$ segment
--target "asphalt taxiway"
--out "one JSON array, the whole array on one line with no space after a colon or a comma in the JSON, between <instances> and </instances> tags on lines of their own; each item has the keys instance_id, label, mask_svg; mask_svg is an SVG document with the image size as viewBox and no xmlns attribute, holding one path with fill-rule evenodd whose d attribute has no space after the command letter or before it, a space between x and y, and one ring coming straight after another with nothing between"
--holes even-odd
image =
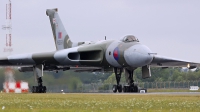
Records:
<instances>
[{"instance_id":1,"label":"asphalt taxiway","mask_svg":"<svg viewBox=\"0 0 200 112\"><path fill-rule=\"evenodd\" d=\"M116 95L200 95L200 92L151 92L149 93L80 93L83 94L95 94L108 95L108 94L111 95L109 94ZM81 94L79 93L73 93L76 94Z\"/></svg>"},{"instance_id":2,"label":"asphalt taxiway","mask_svg":"<svg viewBox=\"0 0 200 112\"><path fill-rule=\"evenodd\" d=\"M143 93L146 94L164 94L167 95L165 94L174 95L200 95L200 92L153 92L151 93ZM141 92L140 94L142 94Z\"/></svg>"}]
</instances>

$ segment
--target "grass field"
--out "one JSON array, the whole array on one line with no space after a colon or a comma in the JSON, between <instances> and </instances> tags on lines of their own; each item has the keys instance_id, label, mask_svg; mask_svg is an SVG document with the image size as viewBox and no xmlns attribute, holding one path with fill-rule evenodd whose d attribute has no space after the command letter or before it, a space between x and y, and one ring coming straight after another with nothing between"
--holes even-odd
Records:
<instances>
[{"instance_id":1,"label":"grass field","mask_svg":"<svg viewBox=\"0 0 200 112\"><path fill-rule=\"evenodd\" d=\"M145 111L152 112L186 112L190 111L195 112L200 112L200 95L164 95L142 94L92 94L80 93L52 94L46 93L48 94L10 94L0 93L0 112L49 112L53 111L64 112L102 112L100 111L109 112L147 112Z\"/></svg>"}]
</instances>

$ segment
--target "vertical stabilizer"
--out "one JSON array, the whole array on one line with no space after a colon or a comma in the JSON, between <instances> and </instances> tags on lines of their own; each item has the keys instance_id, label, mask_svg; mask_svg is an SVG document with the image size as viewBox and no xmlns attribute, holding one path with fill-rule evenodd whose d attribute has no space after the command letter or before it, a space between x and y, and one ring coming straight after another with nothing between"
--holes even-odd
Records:
<instances>
[{"instance_id":1,"label":"vertical stabilizer","mask_svg":"<svg viewBox=\"0 0 200 112\"><path fill-rule=\"evenodd\" d=\"M53 34L56 47L57 50L61 50L63 49L70 48L72 47L72 43L65 29L59 16L57 12L58 12L58 11L57 7L56 9L47 9L46 11L46 15L49 16L50 21L52 29Z\"/></svg>"}]
</instances>

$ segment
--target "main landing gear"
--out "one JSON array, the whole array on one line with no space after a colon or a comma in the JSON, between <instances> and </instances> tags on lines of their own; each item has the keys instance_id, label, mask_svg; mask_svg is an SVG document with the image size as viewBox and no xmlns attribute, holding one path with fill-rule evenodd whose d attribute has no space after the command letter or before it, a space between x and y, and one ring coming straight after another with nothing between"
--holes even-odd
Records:
<instances>
[{"instance_id":1,"label":"main landing gear","mask_svg":"<svg viewBox=\"0 0 200 112\"><path fill-rule=\"evenodd\" d=\"M41 77L39 77L37 78L38 86L32 86L32 93L46 93L46 86L43 86L42 82L43 82Z\"/></svg>"},{"instance_id":2,"label":"main landing gear","mask_svg":"<svg viewBox=\"0 0 200 112\"><path fill-rule=\"evenodd\" d=\"M137 85L134 81L133 78L133 74L134 70L125 69L125 73L126 79L128 83L127 85L123 86L123 87L122 89L122 85L118 83L120 83L121 76L123 69L124 68L114 68L115 75L117 83L117 85L113 85L113 92L116 93L118 91L120 94L122 91L126 93L127 92L138 92L138 90L139 90Z\"/></svg>"}]
</instances>

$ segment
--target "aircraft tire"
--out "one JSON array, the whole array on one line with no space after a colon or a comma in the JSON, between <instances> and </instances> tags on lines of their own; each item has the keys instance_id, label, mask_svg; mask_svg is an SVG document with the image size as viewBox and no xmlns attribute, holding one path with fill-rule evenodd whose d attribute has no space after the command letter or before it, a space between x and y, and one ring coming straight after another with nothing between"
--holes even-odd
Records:
<instances>
[{"instance_id":1,"label":"aircraft tire","mask_svg":"<svg viewBox=\"0 0 200 112\"><path fill-rule=\"evenodd\" d=\"M46 93L46 86L41 87L43 88L42 93Z\"/></svg>"},{"instance_id":2,"label":"aircraft tire","mask_svg":"<svg viewBox=\"0 0 200 112\"><path fill-rule=\"evenodd\" d=\"M117 91L117 85L113 85L113 92L116 93Z\"/></svg>"},{"instance_id":3,"label":"aircraft tire","mask_svg":"<svg viewBox=\"0 0 200 112\"><path fill-rule=\"evenodd\" d=\"M126 92L130 92L130 86L129 85L125 85L123 88L123 92L126 93Z\"/></svg>"},{"instance_id":4,"label":"aircraft tire","mask_svg":"<svg viewBox=\"0 0 200 112\"><path fill-rule=\"evenodd\" d=\"M122 85L118 85L118 87L117 88L119 93L123 92L122 91Z\"/></svg>"},{"instance_id":5,"label":"aircraft tire","mask_svg":"<svg viewBox=\"0 0 200 112\"><path fill-rule=\"evenodd\" d=\"M147 89L145 89L145 93L147 93Z\"/></svg>"},{"instance_id":6,"label":"aircraft tire","mask_svg":"<svg viewBox=\"0 0 200 112\"><path fill-rule=\"evenodd\" d=\"M138 86L134 86L134 91L132 92L138 92Z\"/></svg>"},{"instance_id":7,"label":"aircraft tire","mask_svg":"<svg viewBox=\"0 0 200 112\"><path fill-rule=\"evenodd\" d=\"M32 86L32 93L36 93L36 87L34 86Z\"/></svg>"},{"instance_id":8,"label":"aircraft tire","mask_svg":"<svg viewBox=\"0 0 200 112\"><path fill-rule=\"evenodd\" d=\"M46 93L46 89L47 91L46 86L40 86L42 87L36 86L32 86L32 93Z\"/></svg>"},{"instance_id":9,"label":"aircraft tire","mask_svg":"<svg viewBox=\"0 0 200 112\"><path fill-rule=\"evenodd\" d=\"M37 93L41 92L39 91L39 87L37 86L35 86L36 90L36 94Z\"/></svg>"},{"instance_id":10,"label":"aircraft tire","mask_svg":"<svg viewBox=\"0 0 200 112\"><path fill-rule=\"evenodd\" d=\"M130 88L130 92L134 92L134 86L131 85L129 88Z\"/></svg>"}]
</instances>

